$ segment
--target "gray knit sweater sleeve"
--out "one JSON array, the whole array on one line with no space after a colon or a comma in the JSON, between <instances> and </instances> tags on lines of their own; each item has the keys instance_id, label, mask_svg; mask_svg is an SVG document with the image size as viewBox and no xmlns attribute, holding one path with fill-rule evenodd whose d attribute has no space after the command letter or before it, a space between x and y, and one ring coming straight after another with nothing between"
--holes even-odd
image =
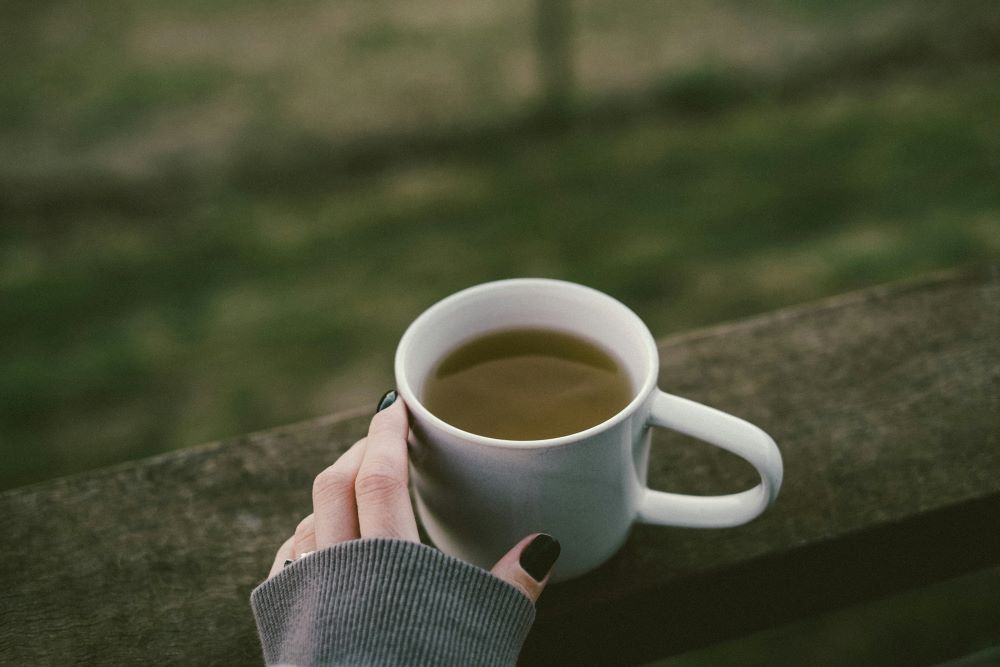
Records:
<instances>
[{"instance_id":1,"label":"gray knit sweater sleeve","mask_svg":"<svg viewBox=\"0 0 1000 667\"><path fill-rule=\"evenodd\" d=\"M522 592L484 570L444 554L428 546L407 541L381 538L348 541L302 558L256 588L250 596L267 665L514 665L522 644L534 619L534 606Z\"/></svg>"}]
</instances>

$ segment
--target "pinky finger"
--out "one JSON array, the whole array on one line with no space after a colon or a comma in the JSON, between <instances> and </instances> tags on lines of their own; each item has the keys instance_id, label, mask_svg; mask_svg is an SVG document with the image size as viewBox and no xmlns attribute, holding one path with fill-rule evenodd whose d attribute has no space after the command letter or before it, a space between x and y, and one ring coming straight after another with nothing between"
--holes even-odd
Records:
<instances>
[{"instance_id":1,"label":"pinky finger","mask_svg":"<svg viewBox=\"0 0 1000 667\"><path fill-rule=\"evenodd\" d=\"M279 548L276 554L274 562L268 575L268 579L283 570L285 560L294 558L294 536L287 539Z\"/></svg>"}]
</instances>

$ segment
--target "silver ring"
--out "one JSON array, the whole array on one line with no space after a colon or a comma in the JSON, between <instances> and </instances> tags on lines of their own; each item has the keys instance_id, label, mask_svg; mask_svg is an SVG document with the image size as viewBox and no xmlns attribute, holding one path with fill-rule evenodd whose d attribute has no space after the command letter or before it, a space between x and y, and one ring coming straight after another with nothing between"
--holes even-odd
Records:
<instances>
[{"instance_id":1,"label":"silver ring","mask_svg":"<svg viewBox=\"0 0 1000 667\"><path fill-rule=\"evenodd\" d=\"M315 550L311 551L307 551L302 553L295 559L285 559L282 567L286 567L292 563L304 558L315 553Z\"/></svg>"}]
</instances>

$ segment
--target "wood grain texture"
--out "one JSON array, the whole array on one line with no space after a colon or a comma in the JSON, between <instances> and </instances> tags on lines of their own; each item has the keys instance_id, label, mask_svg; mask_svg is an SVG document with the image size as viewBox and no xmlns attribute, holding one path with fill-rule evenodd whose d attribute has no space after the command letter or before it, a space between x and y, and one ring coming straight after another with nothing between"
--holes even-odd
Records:
<instances>
[{"instance_id":1,"label":"wood grain texture","mask_svg":"<svg viewBox=\"0 0 1000 667\"><path fill-rule=\"evenodd\" d=\"M843 604L1000 562L1000 483L1000 271L989 269L872 290L663 340L661 388L714 406L756 422L775 437L785 457L785 484L776 507L748 526L718 532L638 526L622 551L597 572L545 592L524 661L628 662L656 657ZM365 411L311 421L4 493L0 502L0 664L58 663L255 664L261 661L247 596L268 568L275 549L308 510L311 478L364 433L369 415ZM649 481L656 488L704 494L737 490L753 483L753 471L730 455L668 433L655 434Z\"/></svg>"}]
</instances>

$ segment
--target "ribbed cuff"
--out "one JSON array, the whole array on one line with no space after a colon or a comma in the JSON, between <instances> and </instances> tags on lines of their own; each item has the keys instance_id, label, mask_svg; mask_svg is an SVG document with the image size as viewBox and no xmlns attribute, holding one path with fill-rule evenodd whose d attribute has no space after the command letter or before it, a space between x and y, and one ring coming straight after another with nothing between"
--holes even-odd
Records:
<instances>
[{"instance_id":1,"label":"ribbed cuff","mask_svg":"<svg viewBox=\"0 0 1000 667\"><path fill-rule=\"evenodd\" d=\"M536 614L532 602L519 590L482 569L446 555L430 547L408 541L378 538L345 542L298 560L251 592L251 601L267 664L316 665L513 665Z\"/></svg>"}]
</instances>

